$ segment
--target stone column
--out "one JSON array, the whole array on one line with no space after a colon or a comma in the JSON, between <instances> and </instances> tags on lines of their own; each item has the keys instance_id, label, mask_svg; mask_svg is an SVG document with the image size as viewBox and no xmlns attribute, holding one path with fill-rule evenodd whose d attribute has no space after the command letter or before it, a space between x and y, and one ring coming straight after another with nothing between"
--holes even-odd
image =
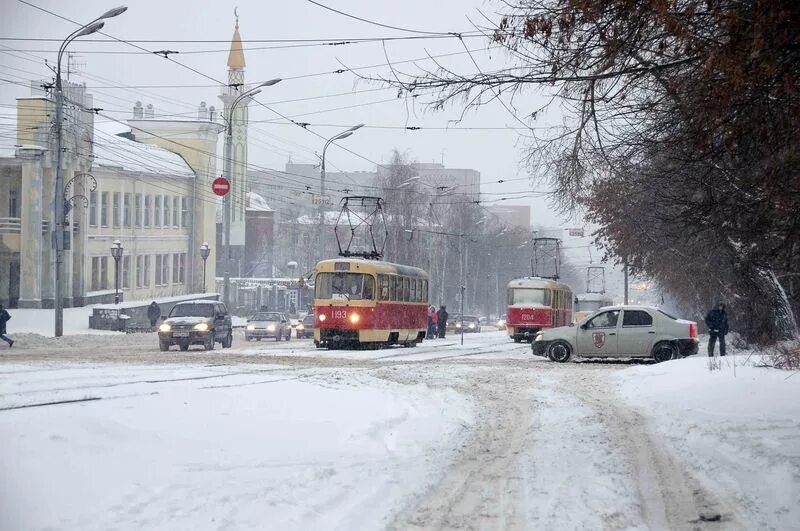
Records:
<instances>
[{"instance_id":1,"label":"stone column","mask_svg":"<svg viewBox=\"0 0 800 531\"><path fill-rule=\"evenodd\" d=\"M42 192L43 188L43 177L42 160L45 149L37 146L25 146L17 150L17 156L23 160L21 180L21 223L20 246L20 297L18 302L19 308L42 308L42 288L43 250L45 243L42 231L43 210L44 204Z\"/></svg>"}]
</instances>

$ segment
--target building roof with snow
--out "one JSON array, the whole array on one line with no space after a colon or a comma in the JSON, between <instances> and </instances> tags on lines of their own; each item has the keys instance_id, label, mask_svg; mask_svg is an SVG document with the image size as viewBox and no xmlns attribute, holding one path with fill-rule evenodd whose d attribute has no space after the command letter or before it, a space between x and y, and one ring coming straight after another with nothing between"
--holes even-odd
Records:
<instances>
[{"instance_id":1,"label":"building roof with snow","mask_svg":"<svg viewBox=\"0 0 800 531\"><path fill-rule=\"evenodd\" d=\"M246 196L246 211L269 212L274 212L274 210L270 207L265 199L260 195L254 192L248 192Z\"/></svg>"},{"instance_id":2,"label":"building roof with snow","mask_svg":"<svg viewBox=\"0 0 800 531\"><path fill-rule=\"evenodd\" d=\"M102 134L95 137L93 152L93 168L112 170L116 169L139 174L147 174L165 177L194 178L195 173L183 158L177 154L154 145L138 142L118 136L114 137L107 137Z\"/></svg>"}]
</instances>

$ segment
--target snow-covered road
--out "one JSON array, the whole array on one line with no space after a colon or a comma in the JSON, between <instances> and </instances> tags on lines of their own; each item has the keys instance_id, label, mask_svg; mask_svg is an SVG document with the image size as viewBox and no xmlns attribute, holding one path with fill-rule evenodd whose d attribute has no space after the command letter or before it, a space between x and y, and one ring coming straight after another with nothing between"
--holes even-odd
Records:
<instances>
[{"instance_id":1,"label":"snow-covered road","mask_svg":"<svg viewBox=\"0 0 800 531\"><path fill-rule=\"evenodd\" d=\"M528 345L514 344L498 331L464 337L427 342L417 348L370 351L318 351L307 341L243 343L226 350L159 353L154 338L149 335L76 337L61 341L31 336L0 356L0 529L196 528L365 529L785 529L800 518L795 501L800 497L800 382L775 371L742 367L733 382L729 371L708 372L702 359L679 360L658 366L586 362L561 365L531 357ZM730 397L755 390L768 396L750 398L751 409L728 405ZM735 459L736 451L758 459L757 466ZM710 388L719 407L707 408L704 393ZM699 522L700 516L721 518L719 522ZM771 398L780 399L781 407L770 407Z\"/></svg>"}]
</instances>

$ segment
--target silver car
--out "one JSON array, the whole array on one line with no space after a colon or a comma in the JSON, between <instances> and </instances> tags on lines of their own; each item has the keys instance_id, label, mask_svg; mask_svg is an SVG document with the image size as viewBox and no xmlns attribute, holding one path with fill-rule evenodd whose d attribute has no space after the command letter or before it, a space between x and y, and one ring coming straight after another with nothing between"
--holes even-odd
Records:
<instances>
[{"instance_id":1,"label":"silver car","mask_svg":"<svg viewBox=\"0 0 800 531\"><path fill-rule=\"evenodd\" d=\"M533 355L545 356L554 361L567 362L571 356L590 357L629 357L634 358L651 357L658 362L696 354L698 349L697 326L695 322L676 318L655 307L619 305L601 308L574 325L541 330L532 344Z\"/></svg>"},{"instance_id":2,"label":"silver car","mask_svg":"<svg viewBox=\"0 0 800 531\"><path fill-rule=\"evenodd\" d=\"M258 312L251 317L247 322L245 329L245 337L246 341L266 339L273 338L277 341L284 340L289 341L291 336L291 324L285 314L278 312Z\"/></svg>"}]
</instances>

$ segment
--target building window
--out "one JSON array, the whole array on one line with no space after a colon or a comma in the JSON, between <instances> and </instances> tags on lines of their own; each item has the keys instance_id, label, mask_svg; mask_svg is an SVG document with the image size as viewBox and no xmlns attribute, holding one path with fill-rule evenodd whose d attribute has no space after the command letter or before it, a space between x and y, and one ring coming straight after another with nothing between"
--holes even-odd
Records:
<instances>
[{"instance_id":1,"label":"building window","mask_svg":"<svg viewBox=\"0 0 800 531\"><path fill-rule=\"evenodd\" d=\"M135 203L135 214L136 218L135 221L135 225L137 228L141 228L143 223L143 198L142 194L136 194Z\"/></svg>"},{"instance_id":2,"label":"building window","mask_svg":"<svg viewBox=\"0 0 800 531\"><path fill-rule=\"evenodd\" d=\"M176 284L180 283L180 266L179 261L183 255L173 254L172 265L172 284Z\"/></svg>"},{"instance_id":3,"label":"building window","mask_svg":"<svg viewBox=\"0 0 800 531\"><path fill-rule=\"evenodd\" d=\"M150 227L152 219L151 217L152 209L152 196L148 194L144 199L144 227Z\"/></svg>"},{"instance_id":4,"label":"building window","mask_svg":"<svg viewBox=\"0 0 800 531\"><path fill-rule=\"evenodd\" d=\"M179 199L176 195L172 198L173 208L173 228L180 228L180 206Z\"/></svg>"},{"instance_id":5,"label":"building window","mask_svg":"<svg viewBox=\"0 0 800 531\"><path fill-rule=\"evenodd\" d=\"M99 290L99 257L92 257L91 262L91 290L95 291Z\"/></svg>"},{"instance_id":6,"label":"building window","mask_svg":"<svg viewBox=\"0 0 800 531\"><path fill-rule=\"evenodd\" d=\"M161 255L156 255L155 258L155 270L156 274L155 283L156 286L160 286L162 284L161 273Z\"/></svg>"},{"instance_id":7,"label":"building window","mask_svg":"<svg viewBox=\"0 0 800 531\"><path fill-rule=\"evenodd\" d=\"M96 227L98 219L97 202L98 199L96 191L91 191L89 195L89 225Z\"/></svg>"},{"instance_id":8,"label":"building window","mask_svg":"<svg viewBox=\"0 0 800 531\"><path fill-rule=\"evenodd\" d=\"M122 260L121 275L120 282L122 289L126 289L130 288L130 270L131 256L123 256Z\"/></svg>"},{"instance_id":9,"label":"building window","mask_svg":"<svg viewBox=\"0 0 800 531\"><path fill-rule=\"evenodd\" d=\"M122 223L123 227L128 228L131 226L130 197L130 193L123 193Z\"/></svg>"},{"instance_id":10,"label":"building window","mask_svg":"<svg viewBox=\"0 0 800 531\"><path fill-rule=\"evenodd\" d=\"M163 285L169 285L169 256L170 255L166 254L162 256L162 262L161 266L162 266L161 272L162 282Z\"/></svg>"},{"instance_id":11,"label":"building window","mask_svg":"<svg viewBox=\"0 0 800 531\"><path fill-rule=\"evenodd\" d=\"M115 228L120 226L120 193L114 192L112 196L112 224Z\"/></svg>"},{"instance_id":12,"label":"building window","mask_svg":"<svg viewBox=\"0 0 800 531\"><path fill-rule=\"evenodd\" d=\"M164 214L163 226L168 229L171 225L171 198L168 196L163 196L163 211L164 209L163 216Z\"/></svg>"},{"instance_id":13,"label":"building window","mask_svg":"<svg viewBox=\"0 0 800 531\"><path fill-rule=\"evenodd\" d=\"M185 284L186 280L186 253L180 254L179 269L179 277L178 282L181 284Z\"/></svg>"},{"instance_id":14,"label":"building window","mask_svg":"<svg viewBox=\"0 0 800 531\"><path fill-rule=\"evenodd\" d=\"M150 276L150 256L145 254L144 259L143 284L144 287L149 287L150 283L149 284Z\"/></svg>"},{"instance_id":15,"label":"building window","mask_svg":"<svg viewBox=\"0 0 800 531\"><path fill-rule=\"evenodd\" d=\"M8 216L14 218L19 217L18 212L18 205L17 190L11 190L9 194Z\"/></svg>"},{"instance_id":16,"label":"building window","mask_svg":"<svg viewBox=\"0 0 800 531\"><path fill-rule=\"evenodd\" d=\"M109 212L109 192L102 192L101 195L100 221L101 227L109 227L109 218L108 220Z\"/></svg>"},{"instance_id":17,"label":"building window","mask_svg":"<svg viewBox=\"0 0 800 531\"><path fill-rule=\"evenodd\" d=\"M143 262L144 256L136 256L136 288L140 288L143 286L144 268Z\"/></svg>"},{"instance_id":18,"label":"building window","mask_svg":"<svg viewBox=\"0 0 800 531\"><path fill-rule=\"evenodd\" d=\"M156 195L155 198L154 221L154 227L162 227L162 195Z\"/></svg>"},{"instance_id":19,"label":"building window","mask_svg":"<svg viewBox=\"0 0 800 531\"><path fill-rule=\"evenodd\" d=\"M188 198L184 197L181 197L181 227L186 228L188 219Z\"/></svg>"},{"instance_id":20,"label":"building window","mask_svg":"<svg viewBox=\"0 0 800 531\"><path fill-rule=\"evenodd\" d=\"M100 258L100 288L98 289L104 290L108 289L108 257L104 256Z\"/></svg>"}]
</instances>

